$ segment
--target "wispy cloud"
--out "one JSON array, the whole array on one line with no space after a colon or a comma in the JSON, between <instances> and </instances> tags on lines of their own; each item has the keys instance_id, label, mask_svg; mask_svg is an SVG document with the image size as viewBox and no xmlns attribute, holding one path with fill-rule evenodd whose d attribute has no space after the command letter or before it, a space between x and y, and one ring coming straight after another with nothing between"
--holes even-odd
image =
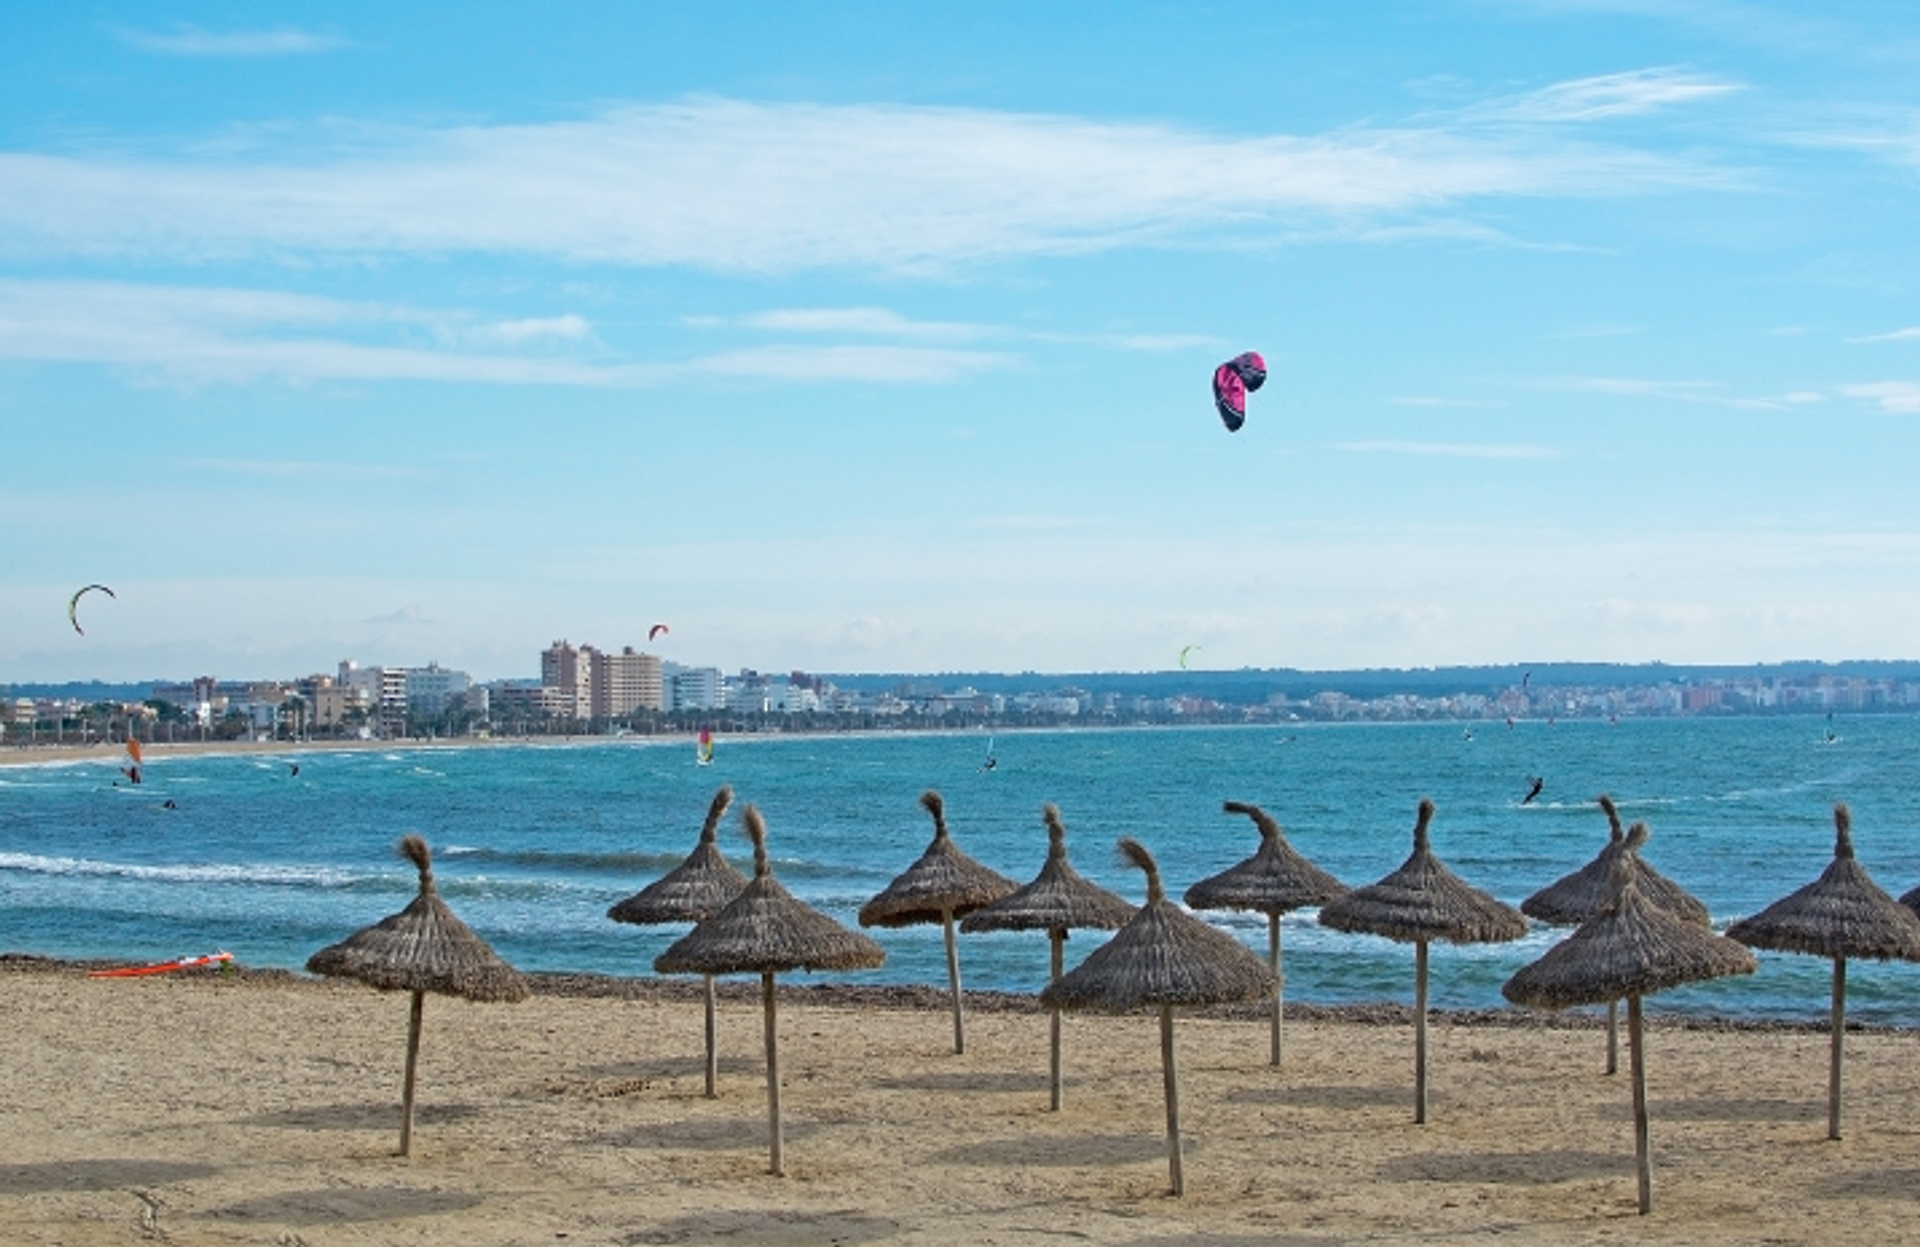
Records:
<instances>
[{"instance_id":1,"label":"wispy cloud","mask_svg":"<svg viewBox=\"0 0 1920 1247\"><path fill-rule=\"evenodd\" d=\"M735 327L782 333L842 334L913 339L969 340L997 333L992 327L962 323L912 320L890 309L872 307L779 309L728 317L711 316L689 317L687 323L698 326Z\"/></svg>"},{"instance_id":2,"label":"wispy cloud","mask_svg":"<svg viewBox=\"0 0 1920 1247\"><path fill-rule=\"evenodd\" d=\"M1476 117L1521 122L1589 122L1637 115L1725 95L1744 89L1740 84L1705 76L1679 67L1657 67L1562 82L1530 93L1486 102L1465 111Z\"/></svg>"},{"instance_id":3,"label":"wispy cloud","mask_svg":"<svg viewBox=\"0 0 1920 1247\"><path fill-rule=\"evenodd\" d=\"M1920 327L1908 327L1886 333L1846 338L1848 343L1875 343L1916 340L1920 338Z\"/></svg>"},{"instance_id":4,"label":"wispy cloud","mask_svg":"<svg viewBox=\"0 0 1920 1247\"><path fill-rule=\"evenodd\" d=\"M1341 443L1335 445L1335 449L1358 453L1510 460L1543 459L1564 457L1564 452L1552 448L1525 444L1482 444L1384 440Z\"/></svg>"},{"instance_id":5,"label":"wispy cloud","mask_svg":"<svg viewBox=\"0 0 1920 1247\"><path fill-rule=\"evenodd\" d=\"M177 24L170 32L160 33L115 26L108 29L117 40L140 51L163 55L201 57L256 57L325 52L347 46L348 40L339 36L287 27L265 30L216 32L185 24Z\"/></svg>"},{"instance_id":6,"label":"wispy cloud","mask_svg":"<svg viewBox=\"0 0 1920 1247\"><path fill-rule=\"evenodd\" d=\"M1920 382L1894 381L1842 386L1842 392L1848 396L1870 400L1883 412L1894 414L1920 414Z\"/></svg>"},{"instance_id":7,"label":"wispy cloud","mask_svg":"<svg viewBox=\"0 0 1920 1247\"><path fill-rule=\"evenodd\" d=\"M1756 396L1729 393L1730 387L1722 382L1698 380L1582 377L1560 379L1546 384L1550 388L1741 409L1764 410L1780 410L1823 400L1823 395L1816 391L1799 390L1781 394Z\"/></svg>"},{"instance_id":8,"label":"wispy cloud","mask_svg":"<svg viewBox=\"0 0 1920 1247\"><path fill-rule=\"evenodd\" d=\"M689 377L778 378L785 382L850 380L892 383L947 381L1017 362L1005 353L884 344L801 348L781 346L646 362L555 354L588 336L587 322L573 315L488 321L467 313L239 289L145 286L130 283L0 279L0 358L31 362L100 364L120 368L140 379L180 385L404 380L575 387L647 387Z\"/></svg>"},{"instance_id":9,"label":"wispy cloud","mask_svg":"<svg viewBox=\"0 0 1920 1247\"><path fill-rule=\"evenodd\" d=\"M1482 203L1518 197L1610 197L1683 188L1738 186L1739 175L1703 160L1572 136L1553 126L1491 127L1454 120L1348 127L1320 135L1225 135L1166 125L954 108L767 104L709 98L612 109L577 121L441 128L332 125L233 134L220 144L109 154L0 153L0 250L20 255L148 256L203 261L243 256L516 253L594 262L775 273L838 266L904 270L949 267L1020 256L1086 253L1145 245L1224 245L1413 227L1438 229ZM1677 102L1709 91L1657 75L1652 83L1572 91L1596 110L1659 97Z\"/></svg>"},{"instance_id":10,"label":"wispy cloud","mask_svg":"<svg viewBox=\"0 0 1920 1247\"><path fill-rule=\"evenodd\" d=\"M1225 340L1209 335L1166 333L1092 333L1086 334L1035 332L1025 336L1031 341L1056 344L1086 345L1114 350L1147 353L1162 353L1224 347Z\"/></svg>"}]
</instances>

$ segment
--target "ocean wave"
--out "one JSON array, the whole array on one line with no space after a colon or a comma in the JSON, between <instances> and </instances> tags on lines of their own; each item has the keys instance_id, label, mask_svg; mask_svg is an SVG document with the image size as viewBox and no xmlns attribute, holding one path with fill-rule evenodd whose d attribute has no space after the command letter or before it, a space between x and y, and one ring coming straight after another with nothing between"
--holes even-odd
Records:
<instances>
[{"instance_id":1,"label":"ocean wave","mask_svg":"<svg viewBox=\"0 0 1920 1247\"><path fill-rule=\"evenodd\" d=\"M0 852L0 870L26 874L120 878L188 884L223 884L289 886L349 887L367 880L333 868L310 866L252 864L180 864L154 865Z\"/></svg>"}]
</instances>

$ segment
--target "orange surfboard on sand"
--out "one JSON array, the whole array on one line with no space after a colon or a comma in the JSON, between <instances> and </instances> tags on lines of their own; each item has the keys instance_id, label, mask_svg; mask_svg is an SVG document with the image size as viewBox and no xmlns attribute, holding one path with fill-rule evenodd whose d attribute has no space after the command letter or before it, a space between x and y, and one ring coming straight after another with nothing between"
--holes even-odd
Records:
<instances>
[{"instance_id":1,"label":"orange surfboard on sand","mask_svg":"<svg viewBox=\"0 0 1920 1247\"><path fill-rule=\"evenodd\" d=\"M145 966L127 967L88 971L88 977L131 977L149 975L231 962L232 954L226 951L219 951L203 956L183 958L172 961Z\"/></svg>"}]
</instances>

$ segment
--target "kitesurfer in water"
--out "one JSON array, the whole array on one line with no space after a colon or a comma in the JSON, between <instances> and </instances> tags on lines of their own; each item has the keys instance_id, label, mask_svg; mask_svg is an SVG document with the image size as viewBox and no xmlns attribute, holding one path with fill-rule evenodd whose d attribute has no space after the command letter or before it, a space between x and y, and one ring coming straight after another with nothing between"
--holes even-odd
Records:
<instances>
[{"instance_id":1,"label":"kitesurfer in water","mask_svg":"<svg viewBox=\"0 0 1920 1247\"><path fill-rule=\"evenodd\" d=\"M1529 804L1540 794L1544 786L1544 777L1533 777L1530 782L1530 790L1523 798L1520 804L1524 805Z\"/></svg>"}]
</instances>

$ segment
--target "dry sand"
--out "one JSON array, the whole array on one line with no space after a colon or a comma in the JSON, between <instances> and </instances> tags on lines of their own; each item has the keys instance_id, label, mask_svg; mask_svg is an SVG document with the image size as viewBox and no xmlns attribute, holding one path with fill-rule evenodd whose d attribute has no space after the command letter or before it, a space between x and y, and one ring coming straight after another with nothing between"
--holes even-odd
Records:
<instances>
[{"instance_id":1,"label":"dry sand","mask_svg":"<svg viewBox=\"0 0 1920 1247\"><path fill-rule=\"evenodd\" d=\"M1825 1036L1814 1030L1656 1027L1649 1036L1655 1211L1636 1216L1628 1079L1602 1075L1602 1030L1439 1018L1433 1035L1431 1124L1411 1125L1410 1030L1356 1013L1290 1017L1286 1069L1270 1070L1259 1017L1180 1019L1188 1196L1168 1197L1157 1026L1152 1016L1069 1018L1065 1111L1046 1112L1046 1019L1027 1002L981 997L959 1058L938 993L781 989L787 1179L769 1177L758 985L734 982L722 1005L720 1098L702 1098L701 1019L692 985L549 978L520 1006L428 999L413 1156L395 1155L407 998L278 972L192 972L139 979L89 980L76 965L0 958L5 1060L0 1067L0 1243L359 1244L937 1243L1322 1244L1356 1241L1426 1243L1884 1243L1907 1239L1920 1204L1920 1129L1913 1124L1915 1035L1876 1031L1849 1036L1847 1139L1824 1140Z\"/></svg>"}]
</instances>

